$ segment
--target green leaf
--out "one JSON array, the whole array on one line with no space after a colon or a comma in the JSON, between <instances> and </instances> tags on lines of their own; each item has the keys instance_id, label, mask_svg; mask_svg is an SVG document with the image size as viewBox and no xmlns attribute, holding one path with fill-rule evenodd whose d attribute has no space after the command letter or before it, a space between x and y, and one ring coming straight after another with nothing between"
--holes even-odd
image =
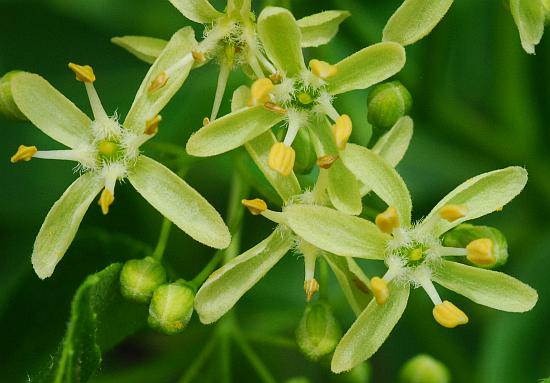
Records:
<instances>
[{"instance_id":1,"label":"green leaf","mask_svg":"<svg viewBox=\"0 0 550 383\"><path fill-rule=\"evenodd\" d=\"M20 111L37 127L53 139L71 148L90 142L92 135L91 120L70 101L44 79L38 75L25 72L20 72L13 76L11 88L13 99Z\"/></svg>"},{"instance_id":2,"label":"green leaf","mask_svg":"<svg viewBox=\"0 0 550 383\"><path fill-rule=\"evenodd\" d=\"M528 179L526 170L520 167L515 166L482 174L472 178L461 184L447 195L437 204L423 221L421 225L422 230L431 231L434 235L438 236L446 232L464 221L471 220L485 215L491 213L507 204L522 191ZM463 205L467 210L467 214L463 217L450 222L439 217L439 211L443 206L448 204L452 204Z\"/></svg>"},{"instance_id":3,"label":"green leaf","mask_svg":"<svg viewBox=\"0 0 550 383\"><path fill-rule=\"evenodd\" d=\"M254 106L234 112L215 120L192 135L185 146L188 153L195 156L204 157L216 155L235 149L270 129L274 125L283 120L283 116L267 109L262 106Z\"/></svg>"},{"instance_id":4,"label":"green leaf","mask_svg":"<svg viewBox=\"0 0 550 383\"><path fill-rule=\"evenodd\" d=\"M147 63L152 64L160 55L168 43L166 40L143 36L124 36L120 37L112 37L111 42L121 47L137 57L139 59Z\"/></svg>"},{"instance_id":5,"label":"green leaf","mask_svg":"<svg viewBox=\"0 0 550 383\"><path fill-rule=\"evenodd\" d=\"M226 225L217 211L192 187L163 165L145 156L141 155L128 177L131 183L138 192L154 207L162 214L194 239L208 246L216 248L225 248L229 245L231 237Z\"/></svg>"},{"instance_id":6,"label":"green leaf","mask_svg":"<svg viewBox=\"0 0 550 383\"><path fill-rule=\"evenodd\" d=\"M340 25L346 18L350 16L350 12L346 11L331 10L307 16L297 21L302 35L301 47L316 47L328 43L337 33Z\"/></svg>"},{"instance_id":7,"label":"green leaf","mask_svg":"<svg viewBox=\"0 0 550 383\"><path fill-rule=\"evenodd\" d=\"M230 261L221 268L212 273L196 294L195 301L195 307L202 323L208 324L216 321L233 307L239 299L261 279L289 250L293 244L292 235L286 230L278 229L260 243Z\"/></svg>"},{"instance_id":8,"label":"green leaf","mask_svg":"<svg viewBox=\"0 0 550 383\"><path fill-rule=\"evenodd\" d=\"M353 324L341 340L336 349L332 359L331 368L333 372L338 373L349 370L370 357L376 352L387 338L401 317L406 307L409 295L409 288L408 284L401 286L390 284L390 297L385 304L380 305L373 299Z\"/></svg>"},{"instance_id":9,"label":"green leaf","mask_svg":"<svg viewBox=\"0 0 550 383\"><path fill-rule=\"evenodd\" d=\"M401 44L405 46L414 43L429 34L441 20L445 15L453 3L453 0L405 0L403 3L389 19L383 31L383 41L393 41Z\"/></svg>"},{"instance_id":10,"label":"green leaf","mask_svg":"<svg viewBox=\"0 0 550 383\"><path fill-rule=\"evenodd\" d=\"M37 275L42 279L46 278L52 275L56 266L65 254L75 236L81 222L92 201L102 188L103 184L95 173L90 172L81 176L69 186L58 201L53 205L45 219L35 240L32 256L32 261L33 267Z\"/></svg>"},{"instance_id":11,"label":"green leaf","mask_svg":"<svg viewBox=\"0 0 550 383\"><path fill-rule=\"evenodd\" d=\"M390 77L399 72L405 64L406 58L405 50L401 45L391 42L382 42L365 48L349 56L336 64L337 74L327 79L329 93L333 95L347 92L358 89L365 89Z\"/></svg>"},{"instance_id":12,"label":"green leaf","mask_svg":"<svg viewBox=\"0 0 550 383\"><path fill-rule=\"evenodd\" d=\"M443 261L442 265L434 274L432 278L435 282L459 294L463 295L476 303L500 310L510 312L523 312L531 310L538 300L538 295L535 290L522 282L508 275L503 273L474 267L455 262Z\"/></svg>"},{"instance_id":13,"label":"green leaf","mask_svg":"<svg viewBox=\"0 0 550 383\"><path fill-rule=\"evenodd\" d=\"M180 88L186 79L194 63L191 52L197 43L194 37L194 31L189 26L181 29L174 34L161 54L152 65L144 79L138 91L128 114L124 122L124 127L137 133L143 133L146 126L146 121L150 120L158 114ZM151 92L148 90L151 84L163 71L168 77L166 84L159 89Z\"/></svg>"},{"instance_id":14,"label":"green leaf","mask_svg":"<svg viewBox=\"0 0 550 383\"><path fill-rule=\"evenodd\" d=\"M395 167L403 158L409 146L413 133L413 121L409 116L404 116L399 119L392 128L379 139L371 150L385 160L390 166Z\"/></svg>"},{"instance_id":15,"label":"green leaf","mask_svg":"<svg viewBox=\"0 0 550 383\"><path fill-rule=\"evenodd\" d=\"M342 159L344 163L357 178L365 185L374 191L388 206L392 206L397 209L399 216L401 225L407 227L411 225L411 219L412 201L408 190L403 180L391 165L390 165L379 156L368 149L355 144L348 144L346 148L342 153Z\"/></svg>"},{"instance_id":16,"label":"green leaf","mask_svg":"<svg viewBox=\"0 0 550 383\"><path fill-rule=\"evenodd\" d=\"M380 231L377 226L366 220L346 214L330 208L319 206L297 205L290 205L285 208L283 212L289 227L298 235L307 241L324 250L338 255L370 259L384 259L384 254L387 243L392 237Z\"/></svg>"},{"instance_id":17,"label":"green leaf","mask_svg":"<svg viewBox=\"0 0 550 383\"><path fill-rule=\"evenodd\" d=\"M530 54L535 54L535 47L540 41L544 33L545 15L545 11L544 6L541 0L510 0L510 9L515 22L518 28L523 49Z\"/></svg>"},{"instance_id":18,"label":"green leaf","mask_svg":"<svg viewBox=\"0 0 550 383\"><path fill-rule=\"evenodd\" d=\"M324 258L335 275L344 294L347 300L355 314L359 315L368 304L372 297L368 290L368 279L353 258L337 256L333 254L325 252L323 254Z\"/></svg>"},{"instance_id":19,"label":"green leaf","mask_svg":"<svg viewBox=\"0 0 550 383\"><path fill-rule=\"evenodd\" d=\"M287 9L276 7L266 7L261 13L258 20L258 32L267 54L278 69L284 72L287 77L296 77L305 67L301 46L301 33L297 23L292 14Z\"/></svg>"},{"instance_id":20,"label":"green leaf","mask_svg":"<svg viewBox=\"0 0 550 383\"><path fill-rule=\"evenodd\" d=\"M219 17L224 15L218 11L206 0L169 0L171 4L175 7L188 19L196 22L205 24L210 23Z\"/></svg>"}]
</instances>

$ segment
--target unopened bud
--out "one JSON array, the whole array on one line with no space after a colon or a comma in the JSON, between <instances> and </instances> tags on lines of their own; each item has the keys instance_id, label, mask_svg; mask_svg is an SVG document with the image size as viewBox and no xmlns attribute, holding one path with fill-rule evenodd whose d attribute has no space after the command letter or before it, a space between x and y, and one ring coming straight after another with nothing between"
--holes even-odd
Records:
<instances>
[{"instance_id":1,"label":"unopened bud","mask_svg":"<svg viewBox=\"0 0 550 383\"><path fill-rule=\"evenodd\" d=\"M182 281L159 286L154 292L150 303L149 312L148 323L151 327L169 335L175 334L183 331L190 320L193 312L194 294L193 290Z\"/></svg>"},{"instance_id":2,"label":"unopened bud","mask_svg":"<svg viewBox=\"0 0 550 383\"><path fill-rule=\"evenodd\" d=\"M449 372L445 365L437 360L426 354L420 354L409 360L403 367L400 374L400 383L448 383L451 381Z\"/></svg>"},{"instance_id":3,"label":"unopened bud","mask_svg":"<svg viewBox=\"0 0 550 383\"><path fill-rule=\"evenodd\" d=\"M368 362L363 362L353 368L349 371L344 373L336 374L331 374L330 379L330 383L370 383L371 381L370 377L371 373L370 366Z\"/></svg>"},{"instance_id":4,"label":"unopened bud","mask_svg":"<svg viewBox=\"0 0 550 383\"><path fill-rule=\"evenodd\" d=\"M0 114L6 118L14 120L18 120L27 121L27 119L17 106L13 98L11 84L12 79L19 73L23 73L20 71L10 71L0 78Z\"/></svg>"},{"instance_id":5,"label":"unopened bud","mask_svg":"<svg viewBox=\"0 0 550 383\"><path fill-rule=\"evenodd\" d=\"M332 352L336 346L342 335L341 329L336 319L333 314L331 307L326 303L320 301L307 305L296 332L296 337L297 343L302 352L307 355L310 359L315 360Z\"/></svg>"},{"instance_id":6,"label":"unopened bud","mask_svg":"<svg viewBox=\"0 0 550 383\"><path fill-rule=\"evenodd\" d=\"M128 299L145 303L149 302L156 288L166 282L166 273L163 267L159 261L151 257L147 257L143 259L133 259L126 262L123 267L120 274L121 291L122 295Z\"/></svg>"},{"instance_id":7,"label":"unopened bud","mask_svg":"<svg viewBox=\"0 0 550 383\"><path fill-rule=\"evenodd\" d=\"M374 126L382 130L386 130L392 127L399 119L410 111L412 104L412 97L406 88L399 81L390 82L378 85L369 93L367 101L368 113L368 121Z\"/></svg>"},{"instance_id":8,"label":"unopened bud","mask_svg":"<svg viewBox=\"0 0 550 383\"><path fill-rule=\"evenodd\" d=\"M314 166L316 162L316 154L310 134L308 129L299 129L297 134L292 144L292 148L296 151L296 157L293 169L296 173L303 174L309 174Z\"/></svg>"}]
</instances>

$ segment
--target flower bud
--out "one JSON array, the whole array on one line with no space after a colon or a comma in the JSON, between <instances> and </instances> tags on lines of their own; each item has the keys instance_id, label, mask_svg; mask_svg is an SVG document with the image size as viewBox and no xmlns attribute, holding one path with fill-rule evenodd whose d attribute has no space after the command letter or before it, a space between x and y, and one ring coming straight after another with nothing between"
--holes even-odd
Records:
<instances>
[{"instance_id":1,"label":"flower bud","mask_svg":"<svg viewBox=\"0 0 550 383\"><path fill-rule=\"evenodd\" d=\"M155 290L150 304L149 311L148 324L152 327L166 334L171 335L183 331L192 316L194 300L194 292L182 279L174 283L162 285Z\"/></svg>"},{"instance_id":2,"label":"flower bud","mask_svg":"<svg viewBox=\"0 0 550 383\"><path fill-rule=\"evenodd\" d=\"M485 238L491 240L492 244L491 254L495 259L493 263L476 263L471 257L467 258L478 267L489 268L493 268L504 265L508 258L508 250L507 241L505 237L498 229L487 226L478 226L470 224L461 224L444 235L443 240L443 246L466 248L475 241L480 240Z\"/></svg>"},{"instance_id":3,"label":"flower bud","mask_svg":"<svg viewBox=\"0 0 550 383\"><path fill-rule=\"evenodd\" d=\"M448 370L445 365L426 354L420 354L409 360L403 367L400 374L400 383L450 383L450 375Z\"/></svg>"},{"instance_id":4,"label":"flower bud","mask_svg":"<svg viewBox=\"0 0 550 383\"><path fill-rule=\"evenodd\" d=\"M331 383L370 383L370 366L368 362L363 362L347 372L339 374L332 374L330 378Z\"/></svg>"},{"instance_id":5,"label":"flower bud","mask_svg":"<svg viewBox=\"0 0 550 383\"><path fill-rule=\"evenodd\" d=\"M333 351L342 335L341 329L333 314L330 306L326 303L320 301L307 305L296 332L296 337L297 343L302 352L307 355L310 359L315 360Z\"/></svg>"},{"instance_id":6,"label":"flower bud","mask_svg":"<svg viewBox=\"0 0 550 383\"><path fill-rule=\"evenodd\" d=\"M22 71L10 71L0 78L0 114L9 119L27 121L27 119L17 106L13 98L11 87L11 81L16 74Z\"/></svg>"},{"instance_id":7,"label":"flower bud","mask_svg":"<svg viewBox=\"0 0 550 383\"><path fill-rule=\"evenodd\" d=\"M316 155L309 131L306 129L299 129L299 130L293 143L292 146L296 153L296 157L294 165L294 172L301 174L308 174L316 163L317 158Z\"/></svg>"},{"instance_id":8,"label":"flower bud","mask_svg":"<svg viewBox=\"0 0 550 383\"><path fill-rule=\"evenodd\" d=\"M166 273L159 261L151 257L147 257L143 259L133 259L126 262L123 267L120 274L121 291L122 295L128 299L145 303L149 302L156 288L166 282Z\"/></svg>"},{"instance_id":9,"label":"flower bud","mask_svg":"<svg viewBox=\"0 0 550 383\"><path fill-rule=\"evenodd\" d=\"M412 97L406 88L399 81L393 81L378 85L369 93L367 101L368 115L368 121L377 128L384 130L391 128L399 119L410 111L412 104Z\"/></svg>"}]
</instances>

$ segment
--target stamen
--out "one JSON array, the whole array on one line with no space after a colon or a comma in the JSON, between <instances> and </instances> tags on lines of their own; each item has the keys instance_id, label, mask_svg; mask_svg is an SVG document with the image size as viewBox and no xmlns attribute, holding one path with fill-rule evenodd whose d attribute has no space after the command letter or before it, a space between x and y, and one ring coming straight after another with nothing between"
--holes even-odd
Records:
<instances>
[{"instance_id":1,"label":"stamen","mask_svg":"<svg viewBox=\"0 0 550 383\"><path fill-rule=\"evenodd\" d=\"M295 160L295 152L293 148L282 143L278 142L272 146L269 154L268 163L271 169L272 169L284 176L288 176L291 172L293 168Z\"/></svg>"},{"instance_id":2,"label":"stamen","mask_svg":"<svg viewBox=\"0 0 550 383\"><path fill-rule=\"evenodd\" d=\"M441 256L466 256L467 254L467 250L463 248L449 247L445 247L441 246L437 251L437 253Z\"/></svg>"},{"instance_id":3,"label":"stamen","mask_svg":"<svg viewBox=\"0 0 550 383\"><path fill-rule=\"evenodd\" d=\"M377 304L381 305L385 303L389 297L389 291L387 283L381 278L377 277L373 277L370 281L370 287L373 294L377 303Z\"/></svg>"},{"instance_id":4,"label":"stamen","mask_svg":"<svg viewBox=\"0 0 550 383\"><path fill-rule=\"evenodd\" d=\"M210 121L214 121L216 118L220 108L223 98L231 69L230 65L226 64L222 64L220 67L220 73L219 71L217 86L213 105L211 114Z\"/></svg>"},{"instance_id":5,"label":"stamen","mask_svg":"<svg viewBox=\"0 0 550 383\"><path fill-rule=\"evenodd\" d=\"M321 113L328 115L330 119L332 119L335 123L340 117L340 115L333 105L332 106L331 96L324 92L322 92L320 96L317 99L317 103L318 103L317 107Z\"/></svg>"},{"instance_id":6,"label":"stamen","mask_svg":"<svg viewBox=\"0 0 550 383\"><path fill-rule=\"evenodd\" d=\"M206 58L204 54L205 53L203 53L199 51L193 50L191 54L192 54L193 60L198 64L202 63L204 62Z\"/></svg>"},{"instance_id":7,"label":"stamen","mask_svg":"<svg viewBox=\"0 0 550 383\"><path fill-rule=\"evenodd\" d=\"M304 291L306 295L306 299L308 302L312 299L314 295L319 289L319 284L315 278L311 278L313 279L305 280L304 283Z\"/></svg>"},{"instance_id":8,"label":"stamen","mask_svg":"<svg viewBox=\"0 0 550 383\"><path fill-rule=\"evenodd\" d=\"M467 259L471 262L478 265L488 266L496 264L496 257L493 252L493 241L488 238L479 238L469 243L466 248L467 254Z\"/></svg>"},{"instance_id":9,"label":"stamen","mask_svg":"<svg viewBox=\"0 0 550 383\"><path fill-rule=\"evenodd\" d=\"M269 78L272 82L274 84L279 84L282 82L283 78L280 73L276 72L269 76Z\"/></svg>"},{"instance_id":10,"label":"stamen","mask_svg":"<svg viewBox=\"0 0 550 383\"><path fill-rule=\"evenodd\" d=\"M265 201L257 198L252 200L242 199L241 202L244 206L248 208L251 214L255 215L259 215L265 211L267 210L267 205Z\"/></svg>"},{"instance_id":11,"label":"stamen","mask_svg":"<svg viewBox=\"0 0 550 383\"><path fill-rule=\"evenodd\" d=\"M332 165L339 157L340 156L334 155L326 155L319 157L317 160L317 164L320 168L325 169L329 169Z\"/></svg>"},{"instance_id":12,"label":"stamen","mask_svg":"<svg viewBox=\"0 0 550 383\"><path fill-rule=\"evenodd\" d=\"M281 115L285 115L289 112L287 110L271 102L267 102L265 103L264 104L264 108L268 109L268 110L272 111Z\"/></svg>"},{"instance_id":13,"label":"stamen","mask_svg":"<svg viewBox=\"0 0 550 383\"><path fill-rule=\"evenodd\" d=\"M209 125L210 123L210 119L208 117L204 117L203 120L203 127Z\"/></svg>"},{"instance_id":14,"label":"stamen","mask_svg":"<svg viewBox=\"0 0 550 383\"><path fill-rule=\"evenodd\" d=\"M435 319L439 324L447 328L451 328L468 323L469 320L466 314L449 301L445 301L436 305L432 312Z\"/></svg>"},{"instance_id":15,"label":"stamen","mask_svg":"<svg viewBox=\"0 0 550 383\"><path fill-rule=\"evenodd\" d=\"M58 150L42 151L38 151L34 154L34 158L48 159L59 160L63 160L76 161L80 162L84 160L83 152L72 149L67 150Z\"/></svg>"},{"instance_id":16,"label":"stamen","mask_svg":"<svg viewBox=\"0 0 550 383\"><path fill-rule=\"evenodd\" d=\"M322 61L315 59L309 61L309 65L313 74L322 79L326 79L333 76L337 74L337 70L336 66L330 64L324 61Z\"/></svg>"},{"instance_id":17,"label":"stamen","mask_svg":"<svg viewBox=\"0 0 550 383\"><path fill-rule=\"evenodd\" d=\"M290 147L294 141L299 130L304 120L304 117L302 113L297 111L291 108L288 113L288 128L283 142L286 146Z\"/></svg>"},{"instance_id":18,"label":"stamen","mask_svg":"<svg viewBox=\"0 0 550 383\"><path fill-rule=\"evenodd\" d=\"M114 202L114 195L106 188L104 188L102 192L99 200L98 203L100 205L103 215L107 215L108 214L110 205Z\"/></svg>"},{"instance_id":19,"label":"stamen","mask_svg":"<svg viewBox=\"0 0 550 383\"><path fill-rule=\"evenodd\" d=\"M251 87L251 99L249 103L252 107L253 106L266 103L269 101L269 97L270 93L274 87L272 81L268 78L260 78L253 83Z\"/></svg>"},{"instance_id":20,"label":"stamen","mask_svg":"<svg viewBox=\"0 0 550 383\"><path fill-rule=\"evenodd\" d=\"M256 50L256 56L257 58L264 67L272 74L270 78L273 76L277 76L276 71L276 69L262 53L260 50ZM281 82L279 81L281 80L277 81L272 81L275 83Z\"/></svg>"},{"instance_id":21,"label":"stamen","mask_svg":"<svg viewBox=\"0 0 550 383\"><path fill-rule=\"evenodd\" d=\"M15 163L21 161L30 161L33 156L38 152L38 150L36 146L30 146L20 145L16 153L10 159L11 163Z\"/></svg>"},{"instance_id":22,"label":"stamen","mask_svg":"<svg viewBox=\"0 0 550 383\"><path fill-rule=\"evenodd\" d=\"M165 86L169 78L169 77L166 72L162 71L164 72L159 73L152 81L148 89L148 93L152 93L160 89Z\"/></svg>"},{"instance_id":23,"label":"stamen","mask_svg":"<svg viewBox=\"0 0 550 383\"><path fill-rule=\"evenodd\" d=\"M400 226L400 222L398 214L396 208L390 205L385 211L381 213L376 216L375 221L376 225L380 228L380 230L386 233L391 234L394 230Z\"/></svg>"},{"instance_id":24,"label":"stamen","mask_svg":"<svg viewBox=\"0 0 550 383\"><path fill-rule=\"evenodd\" d=\"M146 121L146 127L144 131L145 134L150 136L154 135L158 132L159 128L159 125L162 120L162 119L161 115L156 115L155 117Z\"/></svg>"},{"instance_id":25,"label":"stamen","mask_svg":"<svg viewBox=\"0 0 550 383\"><path fill-rule=\"evenodd\" d=\"M332 128L337 147L341 150L344 150L352 132L352 122L349 116L343 113L336 121Z\"/></svg>"},{"instance_id":26,"label":"stamen","mask_svg":"<svg viewBox=\"0 0 550 383\"><path fill-rule=\"evenodd\" d=\"M448 204L444 206L439 210L439 215L444 219L450 222L452 222L458 219L465 217L468 211L467 207L463 205L452 204Z\"/></svg>"},{"instance_id":27,"label":"stamen","mask_svg":"<svg viewBox=\"0 0 550 383\"><path fill-rule=\"evenodd\" d=\"M91 83L95 82L96 78L92 68L91 66L87 65L82 66L77 64L71 63L69 63L68 66L75 74L77 80L86 83Z\"/></svg>"},{"instance_id":28,"label":"stamen","mask_svg":"<svg viewBox=\"0 0 550 383\"><path fill-rule=\"evenodd\" d=\"M499 206L501 207L497 207L495 210L495 212L501 212L503 210L503 206Z\"/></svg>"},{"instance_id":29,"label":"stamen","mask_svg":"<svg viewBox=\"0 0 550 383\"><path fill-rule=\"evenodd\" d=\"M256 77L259 79L263 78L265 76L263 71L257 60L256 56L251 52L248 55L248 63L253 71Z\"/></svg>"},{"instance_id":30,"label":"stamen","mask_svg":"<svg viewBox=\"0 0 550 383\"><path fill-rule=\"evenodd\" d=\"M436 306L442 303L441 299L430 278L429 270L424 270L420 269L415 274L415 279L421 286L425 291Z\"/></svg>"}]
</instances>

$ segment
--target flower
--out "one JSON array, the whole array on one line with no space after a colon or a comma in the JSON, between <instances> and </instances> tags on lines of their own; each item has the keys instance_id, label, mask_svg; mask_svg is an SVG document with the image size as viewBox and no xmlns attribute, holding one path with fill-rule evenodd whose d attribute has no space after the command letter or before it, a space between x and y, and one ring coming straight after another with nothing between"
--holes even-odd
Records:
<instances>
[{"instance_id":1,"label":"flower","mask_svg":"<svg viewBox=\"0 0 550 383\"><path fill-rule=\"evenodd\" d=\"M103 214L107 214L115 198L115 183L127 178L137 191L152 205L181 229L200 242L216 248L226 248L230 241L230 234L219 214L201 195L163 165L140 153L140 146L156 134L161 117L158 113L167 103L186 77L184 69L160 87L152 87L155 78L173 63L173 57L168 50L158 58L143 81L124 123L119 123L117 115L109 116L105 111L94 87L95 75L91 67L69 64L77 79L85 84L94 116L91 120L43 78L35 74L19 72L10 79L11 94L18 109L36 126L52 138L70 148L63 150L40 150L33 146L21 146L11 160L15 162L35 158L68 160L77 162L76 170L82 174L65 192L49 212L37 236L32 256L33 267L40 278L49 277L69 246L87 209L97 194L101 192L99 203ZM173 36L169 44L174 49L190 49L190 30L184 29Z\"/></svg>"},{"instance_id":2,"label":"flower","mask_svg":"<svg viewBox=\"0 0 550 383\"><path fill-rule=\"evenodd\" d=\"M422 287L434 304L433 315L436 321L446 327L454 327L468 322L467 315L450 302L442 300L433 285L433 281L470 299L479 304L509 312L522 312L530 310L537 301L537 293L532 288L505 274L446 260L450 256L466 256L475 261L480 255L490 256L491 248L486 239L480 243L477 239L464 248L445 247L441 243L440 236L465 221L474 219L500 209L522 191L527 181L527 172L519 167L511 167L482 174L463 183L442 199L424 219L413 225L411 221L412 204L408 190L396 171L378 156L364 147L346 160L363 162L364 172L357 177L372 189L390 207L376 217L376 224L361 218L350 216L326 207L314 206L289 206L284 209L283 216L290 228L298 235L322 249L341 256L383 260L388 268L384 276L372 278L370 287L375 297L344 336L336 349L332 362L332 371L337 372L348 370L355 365L368 358L379 348L401 316L407 304L410 287Z\"/></svg>"},{"instance_id":3,"label":"flower","mask_svg":"<svg viewBox=\"0 0 550 383\"><path fill-rule=\"evenodd\" d=\"M550 3L546 0L510 0L509 4L511 12L518 29L523 49L530 54L535 54L535 47L540 41L544 32L545 23L550 16Z\"/></svg>"},{"instance_id":4,"label":"flower","mask_svg":"<svg viewBox=\"0 0 550 383\"><path fill-rule=\"evenodd\" d=\"M364 89L397 73L405 64L405 52L401 45L391 42L380 43L366 48L333 65L317 60L310 60L309 69L305 65L301 47L301 34L297 23L291 13L282 8L268 7L260 15L258 21L258 32L266 52L277 70L268 78L260 78L252 85L247 107L225 116L205 126L189 138L186 148L189 154L202 157L220 154L236 148L257 137L278 123L284 122L288 128L283 142L274 144L269 155L269 163L272 169L284 176L289 175L294 163L295 153L291 146L300 129L307 129L316 140L317 157L332 156L338 158L351 133L352 121L348 116L339 114L332 104L333 96L357 89ZM359 194L354 178L340 161L335 161L330 168L331 199L336 207L350 214L358 214L361 209ZM343 182L350 187L342 187ZM347 195L341 195L345 189ZM332 120L333 124L328 121L327 117Z\"/></svg>"},{"instance_id":5,"label":"flower","mask_svg":"<svg viewBox=\"0 0 550 383\"><path fill-rule=\"evenodd\" d=\"M219 12L206 0L170 0L173 6L177 8L186 18L195 22L205 24L204 38L195 48L192 53L197 65L202 65L211 60L215 60L220 66L217 88L211 115L206 121L213 121L217 117L231 70L240 66L245 72L253 77L260 78L264 77L264 71L275 72L272 63L266 58L257 35L255 15L251 12L251 0L228 0L227 5L224 12ZM321 13L305 17L299 21L301 30L304 35L303 46L316 46L327 43L337 32L339 24L350 15L348 11L326 11ZM112 42L128 50L145 61L150 62L161 52L165 45L162 40L148 37L135 36L113 37Z\"/></svg>"}]
</instances>

